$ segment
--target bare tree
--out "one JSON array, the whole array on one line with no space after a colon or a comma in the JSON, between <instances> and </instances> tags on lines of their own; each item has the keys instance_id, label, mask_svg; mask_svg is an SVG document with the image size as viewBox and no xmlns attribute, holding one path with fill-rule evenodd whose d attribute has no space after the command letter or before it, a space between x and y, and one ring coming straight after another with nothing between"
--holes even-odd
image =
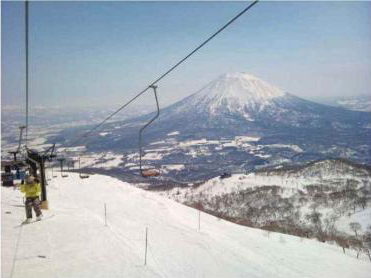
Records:
<instances>
[{"instance_id":1,"label":"bare tree","mask_svg":"<svg viewBox=\"0 0 371 278\"><path fill-rule=\"evenodd\" d=\"M321 231L322 229L322 224L321 220L322 214L313 210L311 213L306 215L306 219L308 220L317 227L321 227Z\"/></svg>"},{"instance_id":2,"label":"bare tree","mask_svg":"<svg viewBox=\"0 0 371 278\"><path fill-rule=\"evenodd\" d=\"M326 232L331 237L329 238L333 238L337 232L335 224L338 218L337 216L333 214L329 218L325 218L324 220L325 228L324 228Z\"/></svg>"},{"instance_id":3,"label":"bare tree","mask_svg":"<svg viewBox=\"0 0 371 278\"><path fill-rule=\"evenodd\" d=\"M306 215L306 219L310 221L314 226L317 234L317 238L321 241L324 242L325 240L325 235L323 231L322 222L321 220L322 214L314 210L311 213Z\"/></svg>"},{"instance_id":4,"label":"bare tree","mask_svg":"<svg viewBox=\"0 0 371 278\"><path fill-rule=\"evenodd\" d=\"M361 230L362 227L361 226L358 222L353 222L349 224L351 230L352 229L355 233L356 237L358 236L357 231Z\"/></svg>"},{"instance_id":5,"label":"bare tree","mask_svg":"<svg viewBox=\"0 0 371 278\"><path fill-rule=\"evenodd\" d=\"M369 258L370 262L371 260L371 226L370 224L367 228L367 230L364 235L363 237L364 247L365 252Z\"/></svg>"},{"instance_id":6,"label":"bare tree","mask_svg":"<svg viewBox=\"0 0 371 278\"><path fill-rule=\"evenodd\" d=\"M367 197L364 196L357 199L357 205L359 205L364 210L367 205Z\"/></svg>"},{"instance_id":7,"label":"bare tree","mask_svg":"<svg viewBox=\"0 0 371 278\"><path fill-rule=\"evenodd\" d=\"M348 244L357 252L357 259L359 258L359 254L363 251L364 251L364 247L361 239L360 239L356 237L349 237L347 240Z\"/></svg>"},{"instance_id":8,"label":"bare tree","mask_svg":"<svg viewBox=\"0 0 371 278\"><path fill-rule=\"evenodd\" d=\"M335 237L335 241L342 249L343 247L343 251L345 255L345 248L349 248L348 240L345 238L340 236L336 236L338 237Z\"/></svg>"}]
</instances>

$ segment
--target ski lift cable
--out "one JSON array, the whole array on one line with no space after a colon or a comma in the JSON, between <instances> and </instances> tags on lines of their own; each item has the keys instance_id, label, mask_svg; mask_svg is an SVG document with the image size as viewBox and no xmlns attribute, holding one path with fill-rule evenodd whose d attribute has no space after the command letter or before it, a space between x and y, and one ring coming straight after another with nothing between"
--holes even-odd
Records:
<instances>
[{"instance_id":1,"label":"ski lift cable","mask_svg":"<svg viewBox=\"0 0 371 278\"><path fill-rule=\"evenodd\" d=\"M256 0L250 4L244 9L219 29L192 51L186 56L173 66L167 71L155 80L148 86L131 99L116 110L107 117L104 120L84 134L75 141L77 144L82 138L86 138L110 119L115 115L126 107L143 94L149 89L161 80L180 65L194 54L215 37L236 20L255 5L259 0Z\"/></svg>"},{"instance_id":2,"label":"ski lift cable","mask_svg":"<svg viewBox=\"0 0 371 278\"><path fill-rule=\"evenodd\" d=\"M259 1L257 0L249 5L229 21L202 43L186 56L173 66L167 71L150 84L150 85L135 96L110 115L97 125L95 126L72 143L70 143L70 147L74 145L74 143L79 143L85 137L87 143L89 141L88 136L92 134L96 130L109 120L111 118L130 104L149 89L151 88L155 90L155 84L161 80L191 56L200 49L232 23L251 8ZM155 120L153 119L140 130L145 128L151 123ZM140 170L141 177L143 175L142 168ZM139 144L140 148L139 152L141 152L141 142ZM156 101L158 107L157 97L155 92ZM141 141L141 134L139 134L139 140ZM86 152L85 150L79 155ZM140 165L141 167L141 160ZM159 114L159 108L158 111Z\"/></svg>"},{"instance_id":3,"label":"ski lift cable","mask_svg":"<svg viewBox=\"0 0 371 278\"><path fill-rule=\"evenodd\" d=\"M26 70L26 77L25 75L26 81L25 87L26 93L26 120L25 127L26 125L25 136L25 144L27 148L28 134L28 88L28 80L29 82L28 75L29 66L28 55L29 50L28 43L28 36L29 30L28 25L29 21L28 12L28 8L29 4L27 0L25 2L25 54L26 66L25 64Z\"/></svg>"}]
</instances>

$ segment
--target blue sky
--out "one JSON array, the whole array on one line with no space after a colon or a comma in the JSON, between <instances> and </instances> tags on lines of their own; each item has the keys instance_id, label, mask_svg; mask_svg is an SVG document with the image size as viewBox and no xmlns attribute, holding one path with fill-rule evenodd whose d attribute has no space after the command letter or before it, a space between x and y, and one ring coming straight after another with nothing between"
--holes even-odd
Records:
<instances>
[{"instance_id":1,"label":"blue sky","mask_svg":"<svg viewBox=\"0 0 371 278\"><path fill-rule=\"evenodd\" d=\"M188 53L248 4L244 2L30 2L30 106L41 105L95 105L108 104L119 105L136 94ZM293 94L310 99L319 100L371 93L371 2L260 2L174 72L159 83L160 102L164 106L193 93L224 72L241 71L251 73ZM24 4L20 2L2 2L2 105L24 105ZM149 100L144 97L138 100L144 104Z\"/></svg>"}]
</instances>

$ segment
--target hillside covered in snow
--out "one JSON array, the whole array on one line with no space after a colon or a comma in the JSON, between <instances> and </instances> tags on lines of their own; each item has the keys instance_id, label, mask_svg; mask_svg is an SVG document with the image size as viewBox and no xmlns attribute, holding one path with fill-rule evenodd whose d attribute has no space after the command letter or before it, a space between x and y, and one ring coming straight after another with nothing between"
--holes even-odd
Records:
<instances>
[{"instance_id":1,"label":"hillside covered in snow","mask_svg":"<svg viewBox=\"0 0 371 278\"><path fill-rule=\"evenodd\" d=\"M202 209L216 216L249 226L306 237L316 238L322 241L332 241L342 245L344 240L348 242L363 240L359 238L354 238L355 232L351 228L350 223L359 223L358 234L363 235L371 226L371 168L355 164L345 160L325 160L314 162L304 166L262 170L247 174L236 174L229 177L216 177L202 184L186 187L163 188L159 190L160 194L171 198L185 204Z\"/></svg>"},{"instance_id":2,"label":"hillside covered in snow","mask_svg":"<svg viewBox=\"0 0 371 278\"><path fill-rule=\"evenodd\" d=\"M295 276L308 277L340 276L345 277L368 277L371 270L371 263L364 257L356 258L355 252L348 250L345 254L338 246L302 238L240 226L203 213L198 221L199 211L180 204L152 192L144 191L110 177L95 175L88 179L79 179L77 174L70 174L67 178L54 178L49 182L48 191L50 209L44 212L44 221L19 226L24 219L24 208L22 204L22 196L18 190L2 187L2 262L1 277L8 277L179 277L214 277L218 276L279 277ZM145 253L145 231L148 227L148 249L146 265L144 267ZM104 207L106 203L106 222Z\"/></svg>"}]
</instances>

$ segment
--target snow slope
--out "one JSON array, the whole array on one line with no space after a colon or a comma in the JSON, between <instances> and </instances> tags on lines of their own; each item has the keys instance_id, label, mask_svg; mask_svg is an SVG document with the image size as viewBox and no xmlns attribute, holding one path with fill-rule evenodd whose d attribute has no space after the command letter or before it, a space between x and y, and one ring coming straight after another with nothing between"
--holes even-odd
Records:
<instances>
[{"instance_id":1,"label":"snow slope","mask_svg":"<svg viewBox=\"0 0 371 278\"><path fill-rule=\"evenodd\" d=\"M198 215L197 211L151 192L144 191L110 177L95 175L88 179L79 179L77 174L69 174L68 178L56 178L51 181L48 190L50 209L44 212L46 220L18 227L24 216L24 208L20 206L22 202L22 197L18 190L2 187L2 277L189 277L218 277L228 275L232 277L324 277L329 275L345 277L368 277L371 272L371 264L365 259L356 259L354 254L349 251L343 254L341 248L311 240L305 240L292 236L273 233L241 226L221 220L209 215L201 214L201 227L198 231ZM149 227L147 267L144 264L145 227ZM107 203L107 227L104 220L104 203Z\"/></svg>"},{"instance_id":2,"label":"snow slope","mask_svg":"<svg viewBox=\"0 0 371 278\"><path fill-rule=\"evenodd\" d=\"M349 224L353 222L357 222L361 224L361 228L358 232L358 234L362 234L366 231L367 227L367 226L371 225L371 208L366 208L365 210L359 211L353 214L344 215L339 219L337 224L340 229L347 232L349 234L353 234L354 236L354 231L350 228Z\"/></svg>"},{"instance_id":3,"label":"snow slope","mask_svg":"<svg viewBox=\"0 0 371 278\"><path fill-rule=\"evenodd\" d=\"M354 202L345 197L341 201L333 202L330 197L325 201L310 191L314 186L322 185L327 191L316 190L316 194L327 196L346 189L347 182L357 184L354 188L358 190L358 198L362 196L368 200L370 196L365 192L369 192L371 181L370 169L359 167L341 160L325 160L309 164L300 168L280 169L246 174L234 174L226 178L215 177L198 186L178 187L162 191L160 194L184 204L194 204L201 201L205 208L216 213L224 212L226 216L238 216L244 219L250 219L251 216L247 217L247 208L251 206L256 209L261 209L260 216L266 223L277 219L272 219L270 214L266 212L265 206L270 202L278 201L265 191L264 197L257 197L256 201L261 205L253 204L247 196L238 198L248 191L252 192L257 189L271 186L279 188L277 195L282 205L290 201L300 214L295 217L303 223L309 224L306 216L315 205L317 211L322 213L322 221L328 220L335 217L334 223L337 230L351 235L355 234L348 225L352 222L359 222L363 228L358 233L363 234L371 223L371 207L362 208L359 202L354 211L353 204L359 201Z\"/></svg>"}]
</instances>

